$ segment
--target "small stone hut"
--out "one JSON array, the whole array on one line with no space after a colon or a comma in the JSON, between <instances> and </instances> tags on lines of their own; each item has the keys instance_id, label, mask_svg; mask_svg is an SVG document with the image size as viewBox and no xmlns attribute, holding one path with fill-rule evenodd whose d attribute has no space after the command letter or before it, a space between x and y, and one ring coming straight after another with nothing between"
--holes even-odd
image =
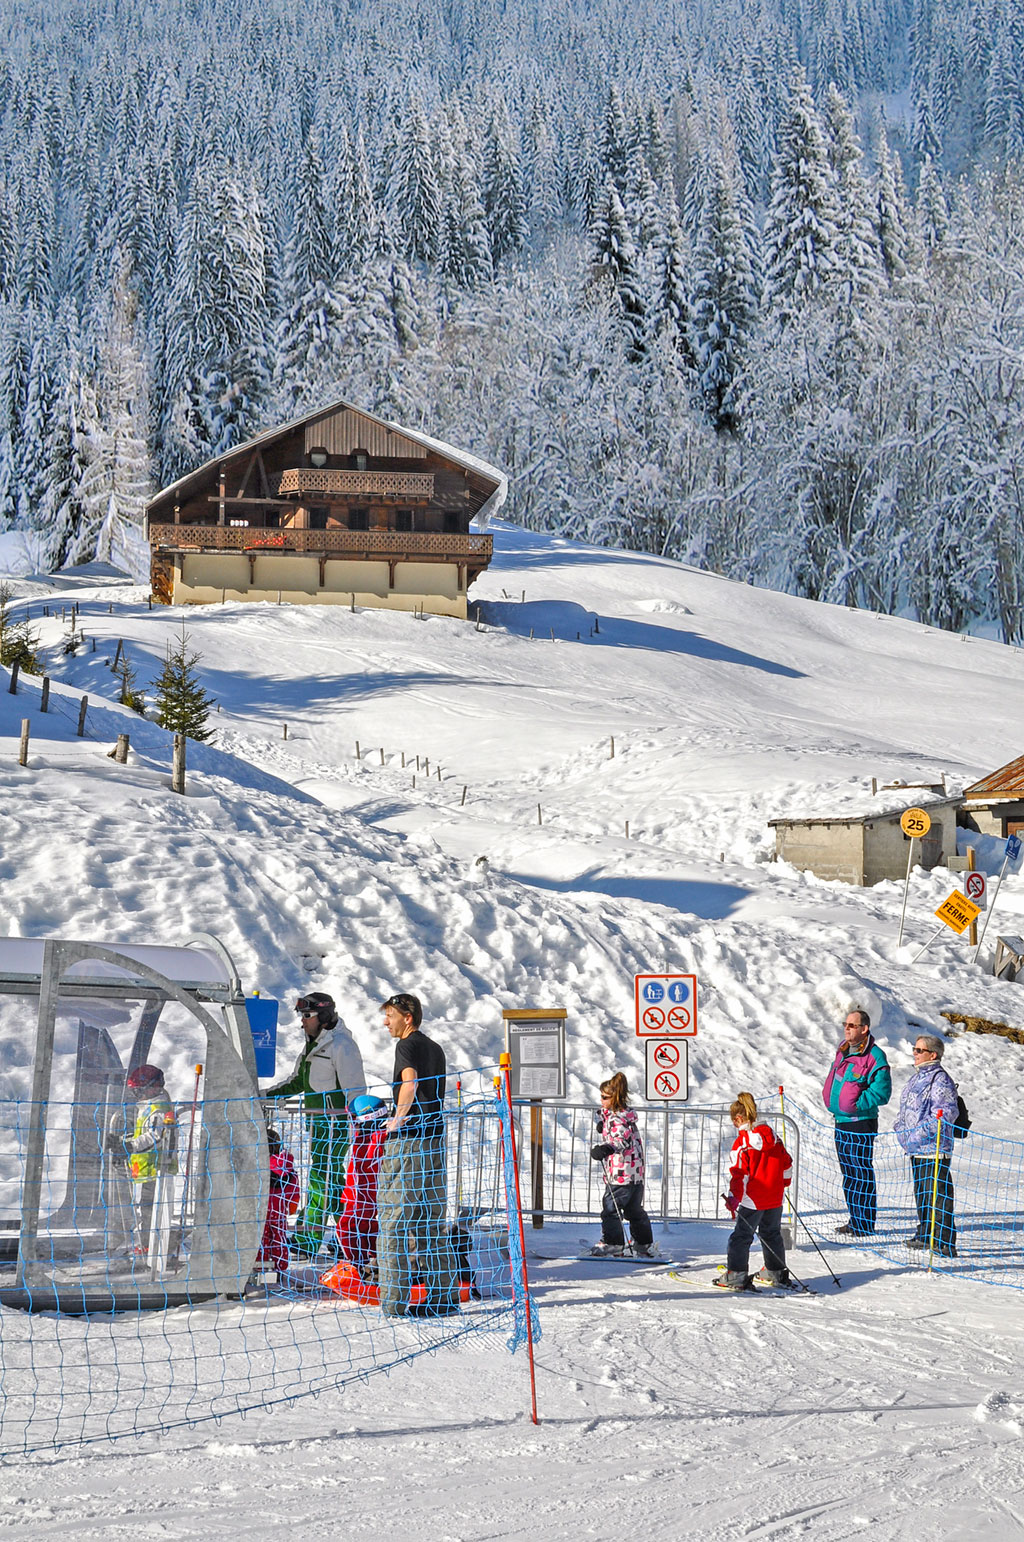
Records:
<instances>
[{"instance_id":1,"label":"small stone hut","mask_svg":"<svg viewBox=\"0 0 1024 1542\"><path fill-rule=\"evenodd\" d=\"M868 887L884 880L902 879L906 876L909 838L901 830L900 817L907 808L920 807L931 816L931 828L915 849L914 862L927 870L948 865L957 852L957 797L940 794L911 787L896 787L865 795L859 808L844 805L843 812L771 819L768 825L775 830L776 857L825 879Z\"/></svg>"}]
</instances>

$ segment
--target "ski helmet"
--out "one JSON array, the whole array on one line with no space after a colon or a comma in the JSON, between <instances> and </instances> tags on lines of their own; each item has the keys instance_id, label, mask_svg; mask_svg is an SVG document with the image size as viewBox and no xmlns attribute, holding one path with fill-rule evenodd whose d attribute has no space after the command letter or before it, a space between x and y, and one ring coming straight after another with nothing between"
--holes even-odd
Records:
<instances>
[{"instance_id":1,"label":"ski helmet","mask_svg":"<svg viewBox=\"0 0 1024 1542\"><path fill-rule=\"evenodd\" d=\"M301 997L296 1001L295 1010L302 1015L316 1014L321 1028L329 1026L338 1019L334 1001L330 995L320 992L312 992Z\"/></svg>"},{"instance_id":2,"label":"ski helmet","mask_svg":"<svg viewBox=\"0 0 1024 1542\"><path fill-rule=\"evenodd\" d=\"M164 1083L164 1073L160 1068L151 1064L145 1063L134 1068L127 1077L126 1085L129 1090L135 1092L142 1092L151 1088L162 1087Z\"/></svg>"},{"instance_id":3,"label":"ski helmet","mask_svg":"<svg viewBox=\"0 0 1024 1542\"><path fill-rule=\"evenodd\" d=\"M376 1116L386 1109L387 1105L381 1098L371 1095L364 1094L353 1099L349 1106L349 1110L353 1118L358 1121L368 1120Z\"/></svg>"}]
</instances>

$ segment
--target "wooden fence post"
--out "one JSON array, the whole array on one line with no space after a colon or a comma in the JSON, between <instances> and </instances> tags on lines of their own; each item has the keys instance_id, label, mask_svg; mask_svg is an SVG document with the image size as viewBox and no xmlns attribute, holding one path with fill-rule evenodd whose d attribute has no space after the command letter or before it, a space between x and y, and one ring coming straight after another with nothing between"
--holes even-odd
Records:
<instances>
[{"instance_id":1,"label":"wooden fence post","mask_svg":"<svg viewBox=\"0 0 1024 1542\"><path fill-rule=\"evenodd\" d=\"M44 676L42 683L40 710L44 713L48 713L50 689L50 678Z\"/></svg>"},{"instance_id":2,"label":"wooden fence post","mask_svg":"<svg viewBox=\"0 0 1024 1542\"><path fill-rule=\"evenodd\" d=\"M112 668L116 671L123 649L123 640L119 639L116 648Z\"/></svg>"},{"instance_id":3,"label":"wooden fence post","mask_svg":"<svg viewBox=\"0 0 1024 1542\"><path fill-rule=\"evenodd\" d=\"M85 732L86 720L89 698L85 694L81 699L78 719L77 734L78 737L85 737Z\"/></svg>"},{"instance_id":4,"label":"wooden fence post","mask_svg":"<svg viewBox=\"0 0 1024 1542\"><path fill-rule=\"evenodd\" d=\"M117 763L126 764L130 741L128 734L119 734L117 740L113 758Z\"/></svg>"},{"instance_id":5,"label":"wooden fence post","mask_svg":"<svg viewBox=\"0 0 1024 1542\"><path fill-rule=\"evenodd\" d=\"M18 680L20 669L20 659L15 659L11 666L11 675L9 689L9 694L17 694Z\"/></svg>"},{"instance_id":6,"label":"wooden fence post","mask_svg":"<svg viewBox=\"0 0 1024 1542\"><path fill-rule=\"evenodd\" d=\"M186 782L185 778L186 770L186 736L180 732L174 733L173 750L172 779L172 790L178 793L184 794Z\"/></svg>"},{"instance_id":7,"label":"wooden fence post","mask_svg":"<svg viewBox=\"0 0 1024 1542\"><path fill-rule=\"evenodd\" d=\"M18 764L23 767L27 766L30 731L30 720L27 718L22 720Z\"/></svg>"}]
</instances>

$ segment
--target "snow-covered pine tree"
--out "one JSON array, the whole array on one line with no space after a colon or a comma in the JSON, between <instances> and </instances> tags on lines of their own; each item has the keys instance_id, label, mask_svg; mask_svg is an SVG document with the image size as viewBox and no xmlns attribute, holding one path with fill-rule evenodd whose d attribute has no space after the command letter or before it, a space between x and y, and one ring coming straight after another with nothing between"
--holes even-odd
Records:
<instances>
[{"instance_id":1,"label":"snow-covered pine tree","mask_svg":"<svg viewBox=\"0 0 1024 1542\"><path fill-rule=\"evenodd\" d=\"M646 316L636 249L629 228L622 202L613 181L608 178L590 234L590 286L610 302L621 320L628 344L628 356L632 362L638 362L644 355Z\"/></svg>"},{"instance_id":2,"label":"snow-covered pine tree","mask_svg":"<svg viewBox=\"0 0 1024 1542\"><path fill-rule=\"evenodd\" d=\"M757 283L741 206L733 178L721 154L717 154L706 171L704 201L694 255L690 329L699 389L707 417L716 429L731 431L738 426L742 368L748 343L758 312Z\"/></svg>"},{"instance_id":3,"label":"snow-covered pine tree","mask_svg":"<svg viewBox=\"0 0 1024 1542\"><path fill-rule=\"evenodd\" d=\"M413 95L407 103L393 165L388 194L388 202L401 252L412 261L431 266L436 262L441 250L443 223L442 199L433 155L430 131L423 108L418 98Z\"/></svg>"},{"instance_id":4,"label":"snow-covered pine tree","mask_svg":"<svg viewBox=\"0 0 1024 1542\"><path fill-rule=\"evenodd\" d=\"M481 178L481 196L491 242L491 253L495 266L505 257L521 248L526 240L526 211L520 154L503 97L496 97L493 101L483 146Z\"/></svg>"},{"instance_id":5,"label":"snow-covered pine tree","mask_svg":"<svg viewBox=\"0 0 1024 1542\"><path fill-rule=\"evenodd\" d=\"M786 113L779 128L777 151L772 174L771 199L765 219L764 238L765 308L769 318L783 330L811 303L824 299L835 275L839 219L834 180L821 123L803 70L797 67L791 76Z\"/></svg>"}]
</instances>

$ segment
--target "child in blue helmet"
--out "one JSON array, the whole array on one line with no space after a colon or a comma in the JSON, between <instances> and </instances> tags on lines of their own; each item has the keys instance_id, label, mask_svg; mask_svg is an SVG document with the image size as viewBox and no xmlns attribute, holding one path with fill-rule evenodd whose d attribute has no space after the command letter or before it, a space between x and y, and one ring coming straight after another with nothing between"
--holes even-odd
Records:
<instances>
[{"instance_id":1,"label":"child in blue helmet","mask_svg":"<svg viewBox=\"0 0 1024 1542\"><path fill-rule=\"evenodd\" d=\"M339 1252L366 1278L375 1276L378 1226L377 1197L378 1174L386 1136L385 1125L388 1118L388 1106L380 1097L364 1094L353 1099L349 1105L352 1130L350 1157L337 1224Z\"/></svg>"}]
</instances>

